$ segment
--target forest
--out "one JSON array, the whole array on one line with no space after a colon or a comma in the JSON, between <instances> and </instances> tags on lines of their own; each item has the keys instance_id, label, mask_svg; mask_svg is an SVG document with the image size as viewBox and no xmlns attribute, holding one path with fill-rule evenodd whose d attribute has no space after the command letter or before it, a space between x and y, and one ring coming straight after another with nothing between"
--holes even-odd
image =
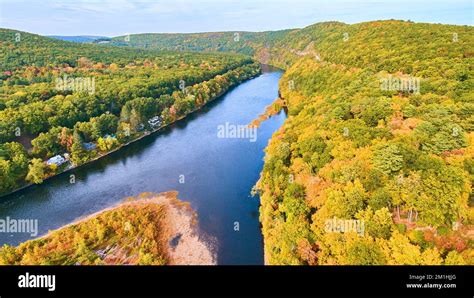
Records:
<instances>
[{"instance_id":1,"label":"forest","mask_svg":"<svg viewBox=\"0 0 474 298\"><path fill-rule=\"evenodd\" d=\"M70 168L83 164L184 117L222 94L234 85L258 74L261 68L250 58L242 55L151 51L66 42L17 31L2 29L0 33L2 68L0 91L0 195L32 183L41 183L45 179Z\"/></svg>"},{"instance_id":2,"label":"forest","mask_svg":"<svg viewBox=\"0 0 474 298\"><path fill-rule=\"evenodd\" d=\"M261 195L261 218L265 243L266 260L269 264L352 265L393 265L474 264L473 236L474 212L472 187L474 179L474 118L473 27L436 25L396 21L381 21L349 25L334 23L318 24L290 34L280 43L290 42L289 48L299 52L277 50L281 55L273 55L274 60L290 64L280 82L281 96L288 108L289 118L280 130L275 134L266 150L265 165L258 184ZM356 232L336 233L328 232L326 226L332 219L359 220L365 223L364 235L360 237ZM419 88L409 88L400 82L419 79ZM385 88L384 83L397 77L395 88Z\"/></svg>"},{"instance_id":3,"label":"forest","mask_svg":"<svg viewBox=\"0 0 474 298\"><path fill-rule=\"evenodd\" d=\"M243 32L239 31L233 32L212 32L208 33L172 34L152 33L138 34L134 34L127 36L120 36L112 38L110 44L122 47L128 47L144 49L155 49L163 50L200 52L204 51L213 52L231 52L238 53L250 56L254 56L262 47L269 47L282 38L292 30L288 30L257 32Z\"/></svg>"}]
</instances>

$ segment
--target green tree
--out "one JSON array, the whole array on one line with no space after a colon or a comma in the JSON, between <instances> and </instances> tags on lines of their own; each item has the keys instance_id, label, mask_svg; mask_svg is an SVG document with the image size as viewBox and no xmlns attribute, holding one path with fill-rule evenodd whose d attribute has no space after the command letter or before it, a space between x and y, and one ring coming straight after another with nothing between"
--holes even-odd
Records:
<instances>
[{"instance_id":1,"label":"green tree","mask_svg":"<svg viewBox=\"0 0 474 298\"><path fill-rule=\"evenodd\" d=\"M400 151L396 144L387 143L383 143L376 146L374 152L373 157L373 161L374 167L383 173L387 175L394 173L396 173L402 169L403 165L403 156Z\"/></svg>"},{"instance_id":2,"label":"green tree","mask_svg":"<svg viewBox=\"0 0 474 298\"><path fill-rule=\"evenodd\" d=\"M42 183L46 175L46 167L47 167L41 159L35 158L33 159L32 159L30 164L28 173L26 177L26 181L33 183L38 184Z\"/></svg>"},{"instance_id":3,"label":"green tree","mask_svg":"<svg viewBox=\"0 0 474 298\"><path fill-rule=\"evenodd\" d=\"M130 126L132 130L132 131L136 131L139 126L142 122L142 118L138 111L137 111L134 109L132 109L130 115Z\"/></svg>"},{"instance_id":4,"label":"green tree","mask_svg":"<svg viewBox=\"0 0 474 298\"><path fill-rule=\"evenodd\" d=\"M59 136L60 136L62 128L60 127L56 127L45 133L40 133L39 136L32 140L31 143L33 147L32 152L35 156L38 156L44 158L48 158L55 155L60 153L62 148L61 148Z\"/></svg>"},{"instance_id":5,"label":"green tree","mask_svg":"<svg viewBox=\"0 0 474 298\"><path fill-rule=\"evenodd\" d=\"M111 150L118 146L119 144L116 138L113 138L109 136L110 137L104 138L99 138L98 141L97 145L100 150L104 152L110 151Z\"/></svg>"},{"instance_id":6,"label":"green tree","mask_svg":"<svg viewBox=\"0 0 474 298\"><path fill-rule=\"evenodd\" d=\"M74 129L73 138L73 143L71 149L71 158L74 164L77 165L83 164L89 160L89 156L88 152L84 149L83 144L82 138L76 129L75 131Z\"/></svg>"}]
</instances>

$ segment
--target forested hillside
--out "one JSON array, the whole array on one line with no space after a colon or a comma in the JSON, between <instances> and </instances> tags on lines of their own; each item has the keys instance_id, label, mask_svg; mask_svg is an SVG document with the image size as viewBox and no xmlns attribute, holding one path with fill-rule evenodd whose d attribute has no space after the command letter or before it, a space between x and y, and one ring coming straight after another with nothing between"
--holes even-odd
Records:
<instances>
[{"instance_id":1,"label":"forested hillside","mask_svg":"<svg viewBox=\"0 0 474 298\"><path fill-rule=\"evenodd\" d=\"M474 175L474 71L474 31L473 27L424 24L395 21L384 21L349 25L338 23L323 23L290 33L276 44L272 57L276 64L290 65L280 83L280 92L287 105L289 118L269 144L259 185L261 192L261 218L265 243L266 262L272 264L474 264L473 235L474 214L472 187ZM362 236L356 232L335 233L327 229L336 220L358 220L363 222Z\"/></svg>"},{"instance_id":2,"label":"forested hillside","mask_svg":"<svg viewBox=\"0 0 474 298\"><path fill-rule=\"evenodd\" d=\"M263 47L271 47L278 40L284 37L291 29L287 30L258 32L243 32L239 31L233 32L219 32L201 33L179 34L148 33L114 37L111 44L119 46L152 49L182 51L200 51L223 52L233 52L253 56Z\"/></svg>"},{"instance_id":3,"label":"forested hillside","mask_svg":"<svg viewBox=\"0 0 474 298\"><path fill-rule=\"evenodd\" d=\"M65 42L23 32L1 29L0 36L2 67L0 93L0 195L29 183L40 183L46 178L69 168L89 161L185 116L221 94L234 85L259 73L259 66L246 56L220 53L216 54L164 52ZM51 156L56 158L45 163Z\"/></svg>"}]
</instances>

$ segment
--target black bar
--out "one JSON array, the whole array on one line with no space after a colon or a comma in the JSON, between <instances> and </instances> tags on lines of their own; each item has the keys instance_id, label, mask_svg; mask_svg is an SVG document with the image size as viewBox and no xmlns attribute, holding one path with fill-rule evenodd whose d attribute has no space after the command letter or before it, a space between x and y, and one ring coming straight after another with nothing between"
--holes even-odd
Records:
<instances>
[{"instance_id":1,"label":"black bar","mask_svg":"<svg viewBox=\"0 0 474 298\"><path fill-rule=\"evenodd\" d=\"M126 296L135 297L147 295L186 296L227 296L231 295L272 296L285 296L289 297L306 296L318 297L322 296L379 297L401 296L406 297L473 297L474 291L473 266L373 266L369 267L353 266L222 266L167 266L163 267L143 266L0 266L0 297L21 296L85 296ZM27 273L39 275L55 274L55 291L50 291L46 288L18 288L19 275ZM419 289L407 288L407 284L455 284L455 288L423 288ZM421 281L410 279L410 275L430 277ZM454 275L456 279L448 280L440 277Z\"/></svg>"}]
</instances>

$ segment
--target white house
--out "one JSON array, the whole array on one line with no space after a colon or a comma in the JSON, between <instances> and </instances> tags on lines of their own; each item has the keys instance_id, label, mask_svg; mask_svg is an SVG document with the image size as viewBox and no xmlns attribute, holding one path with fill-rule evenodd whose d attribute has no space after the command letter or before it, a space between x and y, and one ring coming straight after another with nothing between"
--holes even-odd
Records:
<instances>
[{"instance_id":1,"label":"white house","mask_svg":"<svg viewBox=\"0 0 474 298\"><path fill-rule=\"evenodd\" d=\"M149 125L153 127L160 126L161 124L161 118L158 116L154 116L154 117L148 120Z\"/></svg>"},{"instance_id":2,"label":"white house","mask_svg":"<svg viewBox=\"0 0 474 298\"><path fill-rule=\"evenodd\" d=\"M66 162L66 158L65 160L61 155L57 155L47 160L47 165L51 165L54 164L58 166Z\"/></svg>"}]
</instances>

